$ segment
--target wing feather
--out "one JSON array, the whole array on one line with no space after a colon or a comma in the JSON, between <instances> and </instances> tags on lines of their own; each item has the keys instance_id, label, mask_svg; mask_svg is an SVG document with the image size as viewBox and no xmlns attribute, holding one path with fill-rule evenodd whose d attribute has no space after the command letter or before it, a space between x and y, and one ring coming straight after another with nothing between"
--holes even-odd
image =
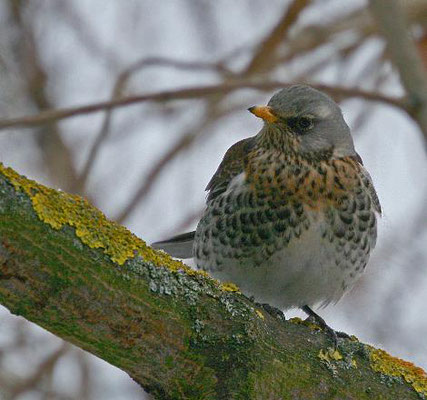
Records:
<instances>
[{"instance_id":1,"label":"wing feather","mask_svg":"<svg viewBox=\"0 0 427 400\"><path fill-rule=\"evenodd\" d=\"M363 165L363 163L362 159L359 154L356 153L356 155L353 159L359 163L361 168L361 172L364 179L363 179L365 186L366 186L372 201L374 205L375 210L381 217L382 211L379 199L375 189L374 186L372 179L369 173L365 168Z\"/></svg>"},{"instance_id":2,"label":"wing feather","mask_svg":"<svg viewBox=\"0 0 427 400\"><path fill-rule=\"evenodd\" d=\"M208 184L205 190L209 192L207 199L208 202L226 191L232 179L244 172L249 152L255 146L255 137L250 138L244 139L236 143L229 148L217 170Z\"/></svg>"}]
</instances>

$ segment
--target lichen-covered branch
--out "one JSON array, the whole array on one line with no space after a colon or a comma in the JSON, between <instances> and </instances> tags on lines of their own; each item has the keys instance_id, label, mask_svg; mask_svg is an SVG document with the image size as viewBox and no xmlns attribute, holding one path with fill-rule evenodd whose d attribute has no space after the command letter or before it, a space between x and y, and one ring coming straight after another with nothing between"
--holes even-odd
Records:
<instances>
[{"instance_id":1,"label":"lichen-covered branch","mask_svg":"<svg viewBox=\"0 0 427 400\"><path fill-rule=\"evenodd\" d=\"M12 312L25 318L122 369L158 399L365 399L415 399L427 394L427 377L423 370L355 340L340 341L339 351L328 350L329 339L318 327L298 320L286 321L271 315L240 294L233 284L221 284L202 273L195 272L181 263L153 250L123 227L107 220L104 215L81 198L47 188L25 178L0 164L0 302Z\"/></svg>"}]
</instances>

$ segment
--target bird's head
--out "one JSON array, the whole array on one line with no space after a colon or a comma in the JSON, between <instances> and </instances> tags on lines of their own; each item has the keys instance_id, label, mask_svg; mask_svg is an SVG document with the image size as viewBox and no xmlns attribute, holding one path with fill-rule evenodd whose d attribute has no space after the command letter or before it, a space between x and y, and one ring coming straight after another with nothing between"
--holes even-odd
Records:
<instances>
[{"instance_id":1,"label":"bird's head","mask_svg":"<svg viewBox=\"0 0 427 400\"><path fill-rule=\"evenodd\" d=\"M313 153L329 153L335 158L355 155L354 145L349 128L343 118L340 107L327 95L313 88L303 85L295 85L283 89L272 96L267 106L255 106L248 109L252 113L264 120L264 126L258 135L261 145L272 146L282 151L308 154Z\"/></svg>"}]
</instances>

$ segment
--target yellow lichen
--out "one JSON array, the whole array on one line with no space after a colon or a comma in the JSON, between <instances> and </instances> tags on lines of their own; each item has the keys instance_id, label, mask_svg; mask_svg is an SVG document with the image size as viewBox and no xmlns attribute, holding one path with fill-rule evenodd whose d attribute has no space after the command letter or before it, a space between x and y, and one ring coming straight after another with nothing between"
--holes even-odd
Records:
<instances>
[{"instance_id":1,"label":"yellow lichen","mask_svg":"<svg viewBox=\"0 0 427 400\"><path fill-rule=\"evenodd\" d=\"M326 362L329 363L333 361L338 361L343 359L343 357L340 352L336 349L332 348L328 348L326 351L322 349L319 352L318 356L321 360Z\"/></svg>"},{"instance_id":2,"label":"yellow lichen","mask_svg":"<svg viewBox=\"0 0 427 400\"><path fill-rule=\"evenodd\" d=\"M314 323L309 320L302 320L302 319L298 317L294 317L290 319L289 318L289 322L299 325L303 325L308 327L311 331L318 331L322 329L320 326L315 323Z\"/></svg>"},{"instance_id":3,"label":"yellow lichen","mask_svg":"<svg viewBox=\"0 0 427 400\"><path fill-rule=\"evenodd\" d=\"M67 225L75 228L76 234L84 244L92 248L100 248L115 262L120 265L124 264L128 259L132 258L139 253L145 261L153 264L165 266L174 271L183 270L191 275L199 273L205 277L206 273L195 271L181 262L174 260L164 252L156 251L148 246L145 242L134 235L124 227L109 220L97 209L88 203L84 198L59 191L49 188L18 174L12 168L6 168L0 162L0 174L4 175L17 190L26 193L30 198L35 211L40 220L48 224L53 228L58 230Z\"/></svg>"},{"instance_id":4,"label":"yellow lichen","mask_svg":"<svg viewBox=\"0 0 427 400\"><path fill-rule=\"evenodd\" d=\"M373 370L388 376L404 378L403 379L408 383L419 393L423 395L427 395L427 375L425 371L411 363L392 356L380 349L376 349L369 346L370 354L371 366Z\"/></svg>"},{"instance_id":5,"label":"yellow lichen","mask_svg":"<svg viewBox=\"0 0 427 400\"><path fill-rule=\"evenodd\" d=\"M223 291L234 292L240 293L240 288L239 290L238 286L231 282L225 282L221 284L221 288Z\"/></svg>"},{"instance_id":6,"label":"yellow lichen","mask_svg":"<svg viewBox=\"0 0 427 400\"><path fill-rule=\"evenodd\" d=\"M263 314L260 310L256 310L256 313L260 319L264 320L265 318Z\"/></svg>"},{"instance_id":7,"label":"yellow lichen","mask_svg":"<svg viewBox=\"0 0 427 400\"><path fill-rule=\"evenodd\" d=\"M303 324L304 321L300 318L298 317L295 317L291 318L287 321L298 325L300 324Z\"/></svg>"}]
</instances>

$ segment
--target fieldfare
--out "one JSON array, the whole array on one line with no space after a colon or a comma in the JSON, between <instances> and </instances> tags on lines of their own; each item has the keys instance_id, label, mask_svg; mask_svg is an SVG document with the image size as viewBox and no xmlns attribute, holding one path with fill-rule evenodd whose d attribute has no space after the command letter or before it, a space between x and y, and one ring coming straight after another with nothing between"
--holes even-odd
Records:
<instances>
[{"instance_id":1,"label":"fieldfare","mask_svg":"<svg viewBox=\"0 0 427 400\"><path fill-rule=\"evenodd\" d=\"M364 271L371 251L375 247L377 232L377 216L381 214L381 207L371 179L354 147L352 137L338 105L326 94L305 85L297 85L285 88L274 95L266 106L249 107L250 112L263 119L264 123L258 134L238 142L229 148L206 189L208 193L206 207L196 230L153 244L153 248L162 249L177 258L194 258L198 268L207 271L218 280L235 282L243 292L257 301L284 310L294 307L300 307L324 327L331 331L321 318L312 310L312 306L324 306L338 301L355 283Z\"/></svg>"}]
</instances>

